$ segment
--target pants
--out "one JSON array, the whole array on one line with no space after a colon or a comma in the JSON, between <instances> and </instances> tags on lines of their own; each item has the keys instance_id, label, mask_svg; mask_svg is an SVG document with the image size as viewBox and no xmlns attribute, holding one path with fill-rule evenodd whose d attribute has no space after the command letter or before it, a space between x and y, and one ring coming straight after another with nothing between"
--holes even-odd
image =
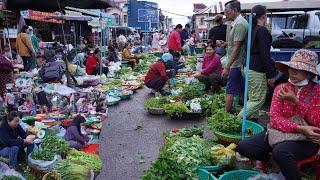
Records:
<instances>
[{"instance_id":1,"label":"pants","mask_svg":"<svg viewBox=\"0 0 320 180\"><path fill-rule=\"evenodd\" d=\"M106 75L107 76L109 71L108 68L109 67L102 67L102 73ZM96 69L95 70L93 73L93 75L97 75L100 74L100 67Z\"/></svg>"},{"instance_id":2,"label":"pants","mask_svg":"<svg viewBox=\"0 0 320 180\"><path fill-rule=\"evenodd\" d=\"M0 156L4 157L9 159L9 165L10 167L14 167L14 166L18 165L18 159L19 147L17 146L14 146L10 147L6 147L0 150Z\"/></svg>"},{"instance_id":3,"label":"pants","mask_svg":"<svg viewBox=\"0 0 320 180\"><path fill-rule=\"evenodd\" d=\"M241 69L242 68L231 68L229 74L227 82L227 84L226 88L227 94L236 95L240 95L244 90L244 85L245 81L242 74Z\"/></svg>"},{"instance_id":4,"label":"pants","mask_svg":"<svg viewBox=\"0 0 320 180\"><path fill-rule=\"evenodd\" d=\"M84 147L83 144L79 143L80 142L70 140L69 142L68 140L68 143L71 148L76 148L74 149L80 150Z\"/></svg>"},{"instance_id":5,"label":"pants","mask_svg":"<svg viewBox=\"0 0 320 180\"><path fill-rule=\"evenodd\" d=\"M271 152L273 157L279 166L283 174L287 180L301 180L301 176L299 170L297 166L297 161L306 159L316 154L319 149L319 145L316 144L310 141L287 141L277 144L274 148L270 147L265 137L266 131L241 141L236 150L243 156L255 160L265 161L264 162L268 161L270 157Z\"/></svg>"},{"instance_id":6,"label":"pants","mask_svg":"<svg viewBox=\"0 0 320 180\"><path fill-rule=\"evenodd\" d=\"M32 66L32 57L30 56L22 56L21 59L22 57L24 67L24 71L30 71Z\"/></svg>"},{"instance_id":7,"label":"pants","mask_svg":"<svg viewBox=\"0 0 320 180\"><path fill-rule=\"evenodd\" d=\"M193 56L195 51L195 46L189 46L190 55Z\"/></svg>"},{"instance_id":8,"label":"pants","mask_svg":"<svg viewBox=\"0 0 320 180\"><path fill-rule=\"evenodd\" d=\"M149 81L146 85L147 87L156 91L156 92L160 92L162 91L164 86L165 86L166 82L163 77L159 76L160 77L157 77Z\"/></svg>"},{"instance_id":9,"label":"pants","mask_svg":"<svg viewBox=\"0 0 320 180\"><path fill-rule=\"evenodd\" d=\"M27 145L20 146L19 149L18 157L18 161L23 161L27 160L28 155L32 153L34 149L34 144L25 144ZM27 148L27 153L25 152L25 148Z\"/></svg>"},{"instance_id":10,"label":"pants","mask_svg":"<svg viewBox=\"0 0 320 180\"><path fill-rule=\"evenodd\" d=\"M214 91L215 92L220 90L221 78L222 77L216 74L217 73L213 73L209 75L202 75L199 77L198 78L199 81L205 84L206 88L206 90L208 90L212 88Z\"/></svg>"},{"instance_id":11,"label":"pants","mask_svg":"<svg viewBox=\"0 0 320 180\"><path fill-rule=\"evenodd\" d=\"M252 117L256 118L258 117L258 113L260 109L263 105L265 101L267 92L267 80L266 75L265 73L261 73L250 70L249 69L248 89L248 96L249 98L247 106L247 116L252 118ZM239 114L240 117L244 116L243 115L243 108Z\"/></svg>"}]
</instances>

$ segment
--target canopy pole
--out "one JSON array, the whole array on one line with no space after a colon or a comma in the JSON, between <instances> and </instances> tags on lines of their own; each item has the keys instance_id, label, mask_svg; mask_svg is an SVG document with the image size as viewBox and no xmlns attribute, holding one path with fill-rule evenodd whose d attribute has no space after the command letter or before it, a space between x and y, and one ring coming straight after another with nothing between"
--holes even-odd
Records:
<instances>
[{"instance_id":1,"label":"canopy pole","mask_svg":"<svg viewBox=\"0 0 320 180\"><path fill-rule=\"evenodd\" d=\"M251 50L252 32L252 12L249 16L248 36L247 47L246 59L245 74L245 84L244 101L244 107L242 125L242 139L245 139L246 133L246 122L247 110L248 92L248 84L249 74L250 58Z\"/></svg>"}]
</instances>

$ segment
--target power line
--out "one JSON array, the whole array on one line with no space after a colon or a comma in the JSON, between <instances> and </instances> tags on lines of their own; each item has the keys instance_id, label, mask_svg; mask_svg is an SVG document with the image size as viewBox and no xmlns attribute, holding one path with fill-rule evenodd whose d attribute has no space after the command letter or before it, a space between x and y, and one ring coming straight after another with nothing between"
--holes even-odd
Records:
<instances>
[{"instance_id":1,"label":"power line","mask_svg":"<svg viewBox=\"0 0 320 180\"><path fill-rule=\"evenodd\" d=\"M160 11L164 12L175 15L179 16L188 17L188 18L192 16L182 15L184 14L179 14L167 11L160 8L158 8L151 6L147 4L145 5L147 6L154 9L158 10L162 10Z\"/></svg>"}]
</instances>

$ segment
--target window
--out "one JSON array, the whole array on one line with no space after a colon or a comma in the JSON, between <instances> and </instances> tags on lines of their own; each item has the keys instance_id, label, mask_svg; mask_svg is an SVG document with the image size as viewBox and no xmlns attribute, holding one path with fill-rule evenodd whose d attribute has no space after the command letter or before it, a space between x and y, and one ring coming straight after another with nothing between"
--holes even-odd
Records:
<instances>
[{"instance_id":1,"label":"window","mask_svg":"<svg viewBox=\"0 0 320 180\"><path fill-rule=\"evenodd\" d=\"M202 17L201 16L199 25L204 25L204 17Z\"/></svg>"},{"instance_id":2,"label":"window","mask_svg":"<svg viewBox=\"0 0 320 180\"><path fill-rule=\"evenodd\" d=\"M115 17L115 23L116 25L120 25L120 15L113 13L115 14L111 14Z\"/></svg>"},{"instance_id":3,"label":"window","mask_svg":"<svg viewBox=\"0 0 320 180\"><path fill-rule=\"evenodd\" d=\"M294 15L296 16L288 17L288 20L287 29L303 29L307 28L308 22L308 15Z\"/></svg>"},{"instance_id":4,"label":"window","mask_svg":"<svg viewBox=\"0 0 320 180\"><path fill-rule=\"evenodd\" d=\"M279 27L281 29L285 29L286 27L286 18L284 17L273 17L272 20L273 24L277 25L277 27Z\"/></svg>"},{"instance_id":5,"label":"window","mask_svg":"<svg viewBox=\"0 0 320 180\"><path fill-rule=\"evenodd\" d=\"M128 16L126 15L123 16L124 22L124 24L128 23Z\"/></svg>"}]
</instances>

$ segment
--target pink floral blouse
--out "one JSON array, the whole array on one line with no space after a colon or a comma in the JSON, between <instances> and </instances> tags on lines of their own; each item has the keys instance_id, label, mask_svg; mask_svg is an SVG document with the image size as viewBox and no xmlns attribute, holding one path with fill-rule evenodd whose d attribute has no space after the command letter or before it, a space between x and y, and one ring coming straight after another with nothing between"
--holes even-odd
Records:
<instances>
[{"instance_id":1,"label":"pink floral blouse","mask_svg":"<svg viewBox=\"0 0 320 180\"><path fill-rule=\"evenodd\" d=\"M312 88L311 87L311 83L305 87L300 90L300 92L296 92L294 86L288 82L289 83L278 85L275 90L273 95L272 102L270 110L270 119L272 127L281 131L291 133L295 133L297 128L298 124L289 120L289 118L296 116L303 118L309 125L314 126L320 128L320 85L315 85L308 99L307 97ZM280 91L282 86L288 87L286 88L292 90L299 99L299 104L297 105L289 101L282 100L277 97Z\"/></svg>"}]
</instances>

